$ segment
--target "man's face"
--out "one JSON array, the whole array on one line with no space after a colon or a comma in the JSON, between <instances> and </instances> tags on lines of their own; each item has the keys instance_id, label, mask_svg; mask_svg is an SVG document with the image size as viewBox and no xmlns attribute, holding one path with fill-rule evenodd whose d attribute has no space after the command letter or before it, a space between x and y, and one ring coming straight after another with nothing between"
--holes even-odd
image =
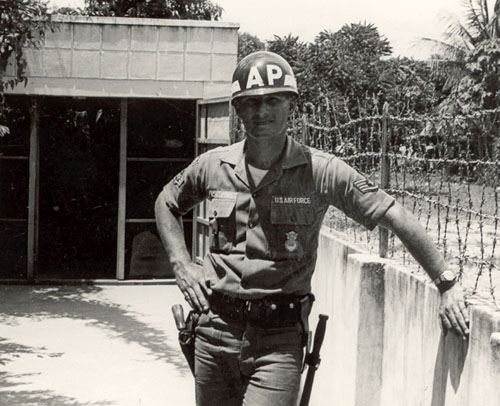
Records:
<instances>
[{"instance_id":1,"label":"man's face","mask_svg":"<svg viewBox=\"0 0 500 406\"><path fill-rule=\"evenodd\" d=\"M236 102L235 106L237 114L244 123L246 131L251 135L257 138L261 137L278 136L285 134L287 126L287 121L292 105L292 99L285 93L273 93L273 94L243 97Z\"/></svg>"}]
</instances>

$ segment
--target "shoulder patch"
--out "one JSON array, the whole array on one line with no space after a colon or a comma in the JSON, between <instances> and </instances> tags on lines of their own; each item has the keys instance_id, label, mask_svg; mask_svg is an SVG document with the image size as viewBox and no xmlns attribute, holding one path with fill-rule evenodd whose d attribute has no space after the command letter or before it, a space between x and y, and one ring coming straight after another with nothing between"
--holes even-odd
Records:
<instances>
[{"instance_id":1,"label":"shoulder patch","mask_svg":"<svg viewBox=\"0 0 500 406\"><path fill-rule=\"evenodd\" d=\"M185 168L174 177L172 181L174 186L178 188L180 188L183 184L185 180L185 179L184 175L187 168ZM200 160L200 156L198 156L189 164L188 168L192 167L197 165Z\"/></svg>"},{"instance_id":2,"label":"shoulder patch","mask_svg":"<svg viewBox=\"0 0 500 406\"><path fill-rule=\"evenodd\" d=\"M173 185L177 187L178 188L180 188L184 182L184 170L183 170L175 176L173 180Z\"/></svg>"},{"instance_id":3,"label":"shoulder patch","mask_svg":"<svg viewBox=\"0 0 500 406\"><path fill-rule=\"evenodd\" d=\"M375 185L372 181L367 178L362 178L364 179L359 179L353 182L354 187L364 194L372 192L376 192L379 189L377 185Z\"/></svg>"}]
</instances>

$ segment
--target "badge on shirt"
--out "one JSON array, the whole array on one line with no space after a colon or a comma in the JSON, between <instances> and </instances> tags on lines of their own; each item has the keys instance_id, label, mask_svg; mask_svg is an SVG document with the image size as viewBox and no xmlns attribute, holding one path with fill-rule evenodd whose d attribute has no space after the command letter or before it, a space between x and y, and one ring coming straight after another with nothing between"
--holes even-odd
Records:
<instances>
[{"instance_id":1,"label":"badge on shirt","mask_svg":"<svg viewBox=\"0 0 500 406\"><path fill-rule=\"evenodd\" d=\"M372 181L367 178L362 178L364 179L359 179L353 182L354 187L364 194L372 192L376 192L378 190L378 186L373 183Z\"/></svg>"},{"instance_id":2,"label":"badge on shirt","mask_svg":"<svg viewBox=\"0 0 500 406\"><path fill-rule=\"evenodd\" d=\"M291 231L287 233L286 232L286 237L285 246L286 250L291 253L297 251L299 242L297 241L298 235L295 231Z\"/></svg>"}]
</instances>

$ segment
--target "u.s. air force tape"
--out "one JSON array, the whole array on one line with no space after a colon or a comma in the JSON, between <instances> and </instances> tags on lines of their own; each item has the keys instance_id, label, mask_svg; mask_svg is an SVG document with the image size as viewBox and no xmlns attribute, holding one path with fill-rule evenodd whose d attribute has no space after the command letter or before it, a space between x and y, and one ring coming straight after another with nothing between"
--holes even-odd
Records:
<instances>
[{"instance_id":1,"label":"u.s. air force tape","mask_svg":"<svg viewBox=\"0 0 500 406\"><path fill-rule=\"evenodd\" d=\"M272 203L275 204L287 204L306 205L310 205L311 203L311 198L309 197L297 196L272 196Z\"/></svg>"}]
</instances>

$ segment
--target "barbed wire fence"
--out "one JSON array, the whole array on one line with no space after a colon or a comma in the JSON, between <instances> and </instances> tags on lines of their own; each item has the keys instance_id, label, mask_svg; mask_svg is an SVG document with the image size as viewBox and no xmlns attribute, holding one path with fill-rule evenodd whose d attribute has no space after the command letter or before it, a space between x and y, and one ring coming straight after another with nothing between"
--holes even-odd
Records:
<instances>
[{"instance_id":1,"label":"barbed wire fence","mask_svg":"<svg viewBox=\"0 0 500 406\"><path fill-rule=\"evenodd\" d=\"M343 111L334 110L332 103L326 101L319 106L306 105L302 111L294 114L290 131L293 137L310 146L335 154L380 185L417 217L442 252L448 266L457 268L459 278L468 294L485 300L500 308L500 253L498 249L500 212L499 207L500 181L500 109L476 111L467 115L450 116L445 114L401 116L390 115L387 104L381 112L375 107L358 118L351 118L347 108ZM325 222L328 226L348 234L354 242L363 244L370 252L401 261L406 265L418 266L395 236L380 229L375 233L368 232L337 210L332 208Z\"/></svg>"}]
</instances>

